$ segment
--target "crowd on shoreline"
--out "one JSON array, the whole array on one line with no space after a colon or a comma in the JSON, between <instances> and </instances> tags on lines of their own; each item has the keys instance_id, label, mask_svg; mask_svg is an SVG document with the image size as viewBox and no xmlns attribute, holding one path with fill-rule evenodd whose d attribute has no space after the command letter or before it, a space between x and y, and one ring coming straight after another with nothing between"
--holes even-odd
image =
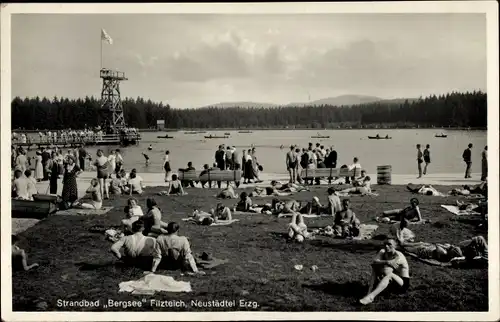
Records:
<instances>
[{"instance_id":1,"label":"crowd on shoreline","mask_svg":"<svg viewBox=\"0 0 500 322\"><path fill-rule=\"evenodd\" d=\"M38 133L31 137L28 133L22 132L18 133L13 131L11 134L11 140L13 143L30 144L38 143L55 144L79 143L92 142L103 140L106 133L100 126L92 129L88 128L80 129L71 129L39 131ZM139 133L138 129L130 127L125 127L120 129L120 133L131 135Z\"/></svg>"}]
</instances>

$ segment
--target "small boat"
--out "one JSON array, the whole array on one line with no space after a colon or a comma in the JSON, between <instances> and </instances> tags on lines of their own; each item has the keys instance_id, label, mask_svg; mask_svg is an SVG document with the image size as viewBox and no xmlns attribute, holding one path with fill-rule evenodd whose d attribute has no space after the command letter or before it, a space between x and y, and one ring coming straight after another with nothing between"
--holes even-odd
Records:
<instances>
[{"instance_id":1,"label":"small boat","mask_svg":"<svg viewBox=\"0 0 500 322\"><path fill-rule=\"evenodd\" d=\"M315 136L311 136L311 138L320 138L318 139L326 138L330 138L330 136L323 136L319 134L321 133L317 133L317 135Z\"/></svg>"},{"instance_id":2,"label":"small boat","mask_svg":"<svg viewBox=\"0 0 500 322\"><path fill-rule=\"evenodd\" d=\"M385 139L391 139L393 138L388 136L382 137L381 137L377 135L378 136L368 136L369 139L378 139L376 140Z\"/></svg>"},{"instance_id":3,"label":"small boat","mask_svg":"<svg viewBox=\"0 0 500 322\"><path fill-rule=\"evenodd\" d=\"M194 131L190 131L188 132L184 132L184 134L196 134L201 132Z\"/></svg>"},{"instance_id":4,"label":"small boat","mask_svg":"<svg viewBox=\"0 0 500 322\"><path fill-rule=\"evenodd\" d=\"M439 134L441 135L436 134L435 137L438 138L447 138L447 135L445 134Z\"/></svg>"},{"instance_id":5,"label":"small boat","mask_svg":"<svg viewBox=\"0 0 500 322\"><path fill-rule=\"evenodd\" d=\"M229 136L225 135L227 136L214 136L210 135L208 136L203 136L207 139L222 139L229 138Z\"/></svg>"},{"instance_id":6,"label":"small boat","mask_svg":"<svg viewBox=\"0 0 500 322\"><path fill-rule=\"evenodd\" d=\"M166 135L164 136L157 136L157 138L172 139L175 137Z\"/></svg>"},{"instance_id":7,"label":"small boat","mask_svg":"<svg viewBox=\"0 0 500 322\"><path fill-rule=\"evenodd\" d=\"M223 134L227 136L231 135L231 133L227 132Z\"/></svg>"},{"instance_id":8,"label":"small boat","mask_svg":"<svg viewBox=\"0 0 500 322\"><path fill-rule=\"evenodd\" d=\"M238 133L254 133L252 131L248 130L240 130L242 131L238 131Z\"/></svg>"}]
</instances>

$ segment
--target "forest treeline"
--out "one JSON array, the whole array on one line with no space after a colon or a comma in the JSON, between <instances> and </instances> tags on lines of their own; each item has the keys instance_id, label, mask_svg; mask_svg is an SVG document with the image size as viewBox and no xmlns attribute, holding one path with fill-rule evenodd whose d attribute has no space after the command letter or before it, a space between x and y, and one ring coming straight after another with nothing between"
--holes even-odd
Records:
<instances>
[{"instance_id":1,"label":"forest treeline","mask_svg":"<svg viewBox=\"0 0 500 322\"><path fill-rule=\"evenodd\" d=\"M418 126L423 127L458 127L487 128L487 94L479 91L461 93L456 92L438 96L431 96L401 103L389 102L377 102L352 106L296 106L260 108L226 107L209 107L194 109L176 109L167 104L153 102L140 97L136 99L126 98L122 100L125 119L128 125L137 128L153 128L157 126L157 120L165 120L165 128L176 129L235 128L324 128L351 127L355 128L380 126L401 128ZM11 107L12 129L32 130L94 127L100 124L100 100L94 97L87 97L83 99L53 98L26 98L14 97Z\"/></svg>"}]
</instances>

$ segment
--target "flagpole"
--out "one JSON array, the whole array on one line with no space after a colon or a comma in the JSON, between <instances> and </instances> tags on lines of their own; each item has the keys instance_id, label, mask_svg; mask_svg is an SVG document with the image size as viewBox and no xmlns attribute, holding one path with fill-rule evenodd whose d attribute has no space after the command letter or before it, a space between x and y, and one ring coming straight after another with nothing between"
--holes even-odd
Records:
<instances>
[{"instance_id":1,"label":"flagpole","mask_svg":"<svg viewBox=\"0 0 500 322\"><path fill-rule=\"evenodd\" d=\"M99 39L100 37L100 69L102 69L103 65L103 60L102 45L102 30Z\"/></svg>"}]
</instances>

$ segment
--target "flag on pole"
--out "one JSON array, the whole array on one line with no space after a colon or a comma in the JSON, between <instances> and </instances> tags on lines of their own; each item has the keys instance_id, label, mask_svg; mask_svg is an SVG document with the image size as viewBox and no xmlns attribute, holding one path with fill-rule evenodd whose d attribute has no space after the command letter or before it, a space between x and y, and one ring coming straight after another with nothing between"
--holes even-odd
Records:
<instances>
[{"instance_id":1,"label":"flag on pole","mask_svg":"<svg viewBox=\"0 0 500 322\"><path fill-rule=\"evenodd\" d=\"M113 44L113 40L112 39L107 32L103 29L101 29L101 40L103 40L110 44Z\"/></svg>"}]
</instances>

